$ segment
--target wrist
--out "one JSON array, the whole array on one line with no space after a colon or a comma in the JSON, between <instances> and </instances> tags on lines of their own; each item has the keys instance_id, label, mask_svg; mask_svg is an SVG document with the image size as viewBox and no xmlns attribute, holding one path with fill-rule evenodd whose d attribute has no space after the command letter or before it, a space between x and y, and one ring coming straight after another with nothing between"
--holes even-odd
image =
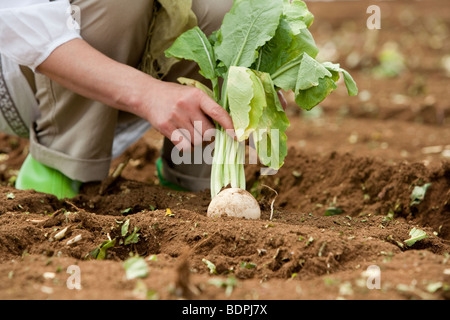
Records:
<instances>
[{"instance_id":1,"label":"wrist","mask_svg":"<svg viewBox=\"0 0 450 320\"><path fill-rule=\"evenodd\" d=\"M122 77L123 83L120 89L120 92L117 96L117 107L123 110L134 114L148 121L148 106L151 105L154 96L155 86L157 86L157 80L150 76L131 67L132 71L129 77Z\"/></svg>"}]
</instances>

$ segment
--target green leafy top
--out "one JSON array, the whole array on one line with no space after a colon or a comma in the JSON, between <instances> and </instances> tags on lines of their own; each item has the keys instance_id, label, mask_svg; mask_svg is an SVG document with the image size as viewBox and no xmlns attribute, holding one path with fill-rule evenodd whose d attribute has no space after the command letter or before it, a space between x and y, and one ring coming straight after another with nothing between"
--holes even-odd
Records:
<instances>
[{"instance_id":1,"label":"green leafy top","mask_svg":"<svg viewBox=\"0 0 450 320\"><path fill-rule=\"evenodd\" d=\"M181 58L197 62L200 68L200 73L206 78L210 80L216 78L216 58L211 44L205 35L198 26L197 26L192 29L187 31L177 38L175 42L166 52L166 56L169 57Z\"/></svg>"}]
</instances>

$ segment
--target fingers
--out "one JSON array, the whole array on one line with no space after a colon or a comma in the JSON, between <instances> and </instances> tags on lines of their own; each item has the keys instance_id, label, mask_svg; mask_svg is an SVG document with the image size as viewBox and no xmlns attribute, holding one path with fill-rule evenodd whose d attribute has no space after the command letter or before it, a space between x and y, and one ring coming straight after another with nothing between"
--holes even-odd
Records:
<instances>
[{"instance_id":1,"label":"fingers","mask_svg":"<svg viewBox=\"0 0 450 320\"><path fill-rule=\"evenodd\" d=\"M202 146L204 142L211 141L213 136L215 136L215 127L211 121L201 112L197 112L196 115L191 115L190 118L178 119L177 126L180 128L175 130L172 134L171 140L176 146L180 151L188 152L192 152L192 147Z\"/></svg>"},{"instance_id":2,"label":"fingers","mask_svg":"<svg viewBox=\"0 0 450 320\"><path fill-rule=\"evenodd\" d=\"M191 146L191 139L189 138L191 134L189 130L185 129L177 128L177 124L170 121L166 121L157 126L158 131L172 142L179 151L190 150Z\"/></svg>"},{"instance_id":3,"label":"fingers","mask_svg":"<svg viewBox=\"0 0 450 320\"><path fill-rule=\"evenodd\" d=\"M233 122L230 115L217 103L201 90L197 89L184 92L172 106L163 118L163 126L159 125L160 131L164 135L172 141L178 150L185 152L192 152L192 147L201 146L206 142L211 141L215 135L215 126L213 120L223 127L231 137L235 137Z\"/></svg>"},{"instance_id":4,"label":"fingers","mask_svg":"<svg viewBox=\"0 0 450 320\"><path fill-rule=\"evenodd\" d=\"M215 134L215 127L212 121L202 113L201 112L196 116L191 119L194 124L194 146L199 145L206 141L211 141L212 138Z\"/></svg>"},{"instance_id":5,"label":"fingers","mask_svg":"<svg viewBox=\"0 0 450 320\"><path fill-rule=\"evenodd\" d=\"M208 97L204 96L201 102L200 106L203 112L222 126L226 130L230 131L234 131L233 123L231 117L226 110L225 110L218 104Z\"/></svg>"},{"instance_id":6,"label":"fingers","mask_svg":"<svg viewBox=\"0 0 450 320\"><path fill-rule=\"evenodd\" d=\"M285 111L286 111L286 110L288 103L282 92L283 91L278 91L277 94L278 92L278 97L282 106Z\"/></svg>"},{"instance_id":7,"label":"fingers","mask_svg":"<svg viewBox=\"0 0 450 320\"><path fill-rule=\"evenodd\" d=\"M192 145L190 137L190 132L186 129L177 129L172 132L170 139L175 146L179 151L187 152L191 152Z\"/></svg>"}]
</instances>

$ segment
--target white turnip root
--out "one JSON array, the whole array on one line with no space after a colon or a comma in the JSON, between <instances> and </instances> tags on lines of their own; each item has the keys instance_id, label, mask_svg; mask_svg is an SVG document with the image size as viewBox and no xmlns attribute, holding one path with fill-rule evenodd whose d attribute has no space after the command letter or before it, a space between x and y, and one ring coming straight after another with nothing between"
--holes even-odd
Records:
<instances>
[{"instance_id":1,"label":"white turnip root","mask_svg":"<svg viewBox=\"0 0 450 320\"><path fill-rule=\"evenodd\" d=\"M225 216L252 219L260 219L261 213L259 204L251 194L245 190L238 188L229 188L222 191L214 197L209 206L207 212L208 217L218 217Z\"/></svg>"}]
</instances>

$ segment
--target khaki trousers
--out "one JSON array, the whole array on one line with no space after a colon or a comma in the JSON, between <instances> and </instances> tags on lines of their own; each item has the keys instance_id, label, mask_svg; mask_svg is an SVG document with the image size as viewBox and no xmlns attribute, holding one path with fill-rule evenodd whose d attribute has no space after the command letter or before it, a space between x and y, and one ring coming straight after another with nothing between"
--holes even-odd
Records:
<instances>
[{"instance_id":1,"label":"khaki trousers","mask_svg":"<svg viewBox=\"0 0 450 320\"><path fill-rule=\"evenodd\" d=\"M70 178L81 182L100 181L108 175L112 158L111 154L115 130L119 123L136 120L135 116L117 110L101 103L83 97L68 90L41 74L35 74L36 97L39 102L40 115L31 131L30 144L30 152L36 160L60 171ZM135 0L131 1L115 0L75 0L70 2L81 8L81 36L95 48L116 61L137 67L144 51L149 27L152 17L153 0ZM231 7L232 0L193 0L192 8L198 19L198 25L207 35L219 28L224 15ZM173 167L169 159L163 157L166 168L165 175L174 175L178 169L184 175L204 178L202 187L198 186L190 189L202 189L210 171L202 166L192 169L188 166ZM178 77L199 78L195 64L188 62L180 62L174 66L165 80L175 82ZM167 150L173 146L166 139L164 155L170 154ZM167 177L173 182L180 182L173 177Z\"/></svg>"}]
</instances>

